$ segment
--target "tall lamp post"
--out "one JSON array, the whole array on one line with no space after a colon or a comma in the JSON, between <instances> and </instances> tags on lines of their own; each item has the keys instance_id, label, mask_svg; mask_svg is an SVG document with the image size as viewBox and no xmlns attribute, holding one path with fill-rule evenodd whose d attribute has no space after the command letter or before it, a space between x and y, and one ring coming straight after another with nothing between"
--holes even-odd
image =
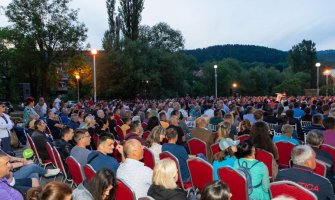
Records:
<instances>
[{"instance_id":1,"label":"tall lamp post","mask_svg":"<svg viewBox=\"0 0 335 200\"><path fill-rule=\"evenodd\" d=\"M81 76L77 75L75 77L77 81L77 90L78 104L80 100L79 86L79 81L80 77Z\"/></svg>"},{"instance_id":2,"label":"tall lamp post","mask_svg":"<svg viewBox=\"0 0 335 200\"><path fill-rule=\"evenodd\" d=\"M330 74L330 70L326 69L328 70L326 70L322 73L326 76L326 96L328 96L328 78Z\"/></svg>"},{"instance_id":3,"label":"tall lamp post","mask_svg":"<svg viewBox=\"0 0 335 200\"><path fill-rule=\"evenodd\" d=\"M96 87L96 66L95 55L97 54L97 50L96 49L92 49L91 52L91 53L93 56L93 69L94 73L93 71L94 75L94 100L95 104L97 102Z\"/></svg>"},{"instance_id":4,"label":"tall lamp post","mask_svg":"<svg viewBox=\"0 0 335 200\"><path fill-rule=\"evenodd\" d=\"M217 67L219 66L215 65L214 64L215 76L215 98L217 98Z\"/></svg>"},{"instance_id":5,"label":"tall lamp post","mask_svg":"<svg viewBox=\"0 0 335 200\"><path fill-rule=\"evenodd\" d=\"M316 63L315 65L317 68L317 96L319 96L319 68L320 70L321 63Z\"/></svg>"}]
</instances>

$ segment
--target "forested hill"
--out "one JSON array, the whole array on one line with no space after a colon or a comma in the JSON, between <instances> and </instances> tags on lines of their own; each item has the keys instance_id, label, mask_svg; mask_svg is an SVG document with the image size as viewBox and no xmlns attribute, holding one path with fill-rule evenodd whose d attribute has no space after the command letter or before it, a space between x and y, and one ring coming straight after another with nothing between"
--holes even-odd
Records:
<instances>
[{"instance_id":1,"label":"forested hill","mask_svg":"<svg viewBox=\"0 0 335 200\"><path fill-rule=\"evenodd\" d=\"M319 51L317 52L317 56L320 61L325 61L330 64L335 64L335 50L325 50L323 51Z\"/></svg>"},{"instance_id":2,"label":"forested hill","mask_svg":"<svg viewBox=\"0 0 335 200\"><path fill-rule=\"evenodd\" d=\"M287 61L288 52L282 51L275 49L260 46L250 45L234 45L221 45L213 46L201 49L189 50L185 50L186 54L194 56L197 60L199 64L208 61L217 61L221 60L225 58L234 58L241 61L246 62L262 62L272 64L284 62L288 62Z\"/></svg>"}]
</instances>

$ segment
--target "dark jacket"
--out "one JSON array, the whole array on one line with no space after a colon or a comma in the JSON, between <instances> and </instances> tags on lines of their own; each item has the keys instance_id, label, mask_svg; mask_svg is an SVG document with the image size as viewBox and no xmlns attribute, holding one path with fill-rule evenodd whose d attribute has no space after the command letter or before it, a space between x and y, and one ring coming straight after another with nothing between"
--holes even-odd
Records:
<instances>
[{"instance_id":1,"label":"dark jacket","mask_svg":"<svg viewBox=\"0 0 335 200\"><path fill-rule=\"evenodd\" d=\"M63 160L65 161L66 158L70 156L70 152L73 147L71 144L62 139L60 139L55 141L55 145L59 152Z\"/></svg>"},{"instance_id":2,"label":"dark jacket","mask_svg":"<svg viewBox=\"0 0 335 200\"><path fill-rule=\"evenodd\" d=\"M39 155L42 160L50 160L46 147L46 142L49 142L52 146L52 141L48 136L47 138L46 134L37 130L35 130L32 135L32 139L36 147L37 151Z\"/></svg>"},{"instance_id":3,"label":"dark jacket","mask_svg":"<svg viewBox=\"0 0 335 200\"><path fill-rule=\"evenodd\" d=\"M276 178L276 181L285 180L287 180L295 182L314 193L318 198L318 200L334 200L334 194L332 186L328 179L326 179L326 178L313 173L312 169L311 169L307 167L297 165L293 165L293 167L288 169L280 170Z\"/></svg>"},{"instance_id":4,"label":"dark jacket","mask_svg":"<svg viewBox=\"0 0 335 200\"><path fill-rule=\"evenodd\" d=\"M186 193L180 189L166 189L160 186L159 186L152 184L149 189L148 192L148 196L152 197L156 200L187 200Z\"/></svg>"}]
</instances>

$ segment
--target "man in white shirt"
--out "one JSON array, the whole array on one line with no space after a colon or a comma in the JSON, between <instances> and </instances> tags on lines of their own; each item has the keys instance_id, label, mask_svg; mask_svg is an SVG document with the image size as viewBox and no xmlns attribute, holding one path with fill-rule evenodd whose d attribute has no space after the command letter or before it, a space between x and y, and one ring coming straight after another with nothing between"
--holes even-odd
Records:
<instances>
[{"instance_id":1,"label":"man in white shirt","mask_svg":"<svg viewBox=\"0 0 335 200\"><path fill-rule=\"evenodd\" d=\"M124 153L126 158L124 163L120 164L116 174L116 178L120 179L129 185L131 189L135 192L136 199L147 196L148 190L152 183L152 179L153 171L149 168L145 166L143 162L139 162L143 157L143 148L141 144L138 140L134 139L128 139L124 144Z\"/></svg>"},{"instance_id":2,"label":"man in white shirt","mask_svg":"<svg viewBox=\"0 0 335 200\"><path fill-rule=\"evenodd\" d=\"M10 132L14 125L10 118L7 114L5 114L6 109L6 105L5 102L0 102L0 141L1 147L3 151L10 155L13 155L13 153L12 149L10 145Z\"/></svg>"}]
</instances>

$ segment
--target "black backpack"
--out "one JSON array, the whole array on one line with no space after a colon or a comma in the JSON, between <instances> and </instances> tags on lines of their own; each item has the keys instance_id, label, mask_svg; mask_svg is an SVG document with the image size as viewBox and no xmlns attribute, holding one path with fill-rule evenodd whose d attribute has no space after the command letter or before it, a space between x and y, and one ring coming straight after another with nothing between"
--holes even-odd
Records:
<instances>
[{"instance_id":1,"label":"black backpack","mask_svg":"<svg viewBox=\"0 0 335 200\"><path fill-rule=\"evenodd\" d=\"M240 158L238 161L239 168L238 169L239 173L240 172L245 176L247 184L248 194L250 195L253 191L254 188L257 188L261 186L262 185L262 181L259 183L255 185L252 183L252 179L251 177L250 170L257 164L261 162L257 161L250 167L247 166L247 162L246 161L242 161L242 163L240 163Z\"/></svg>"}]
</instances>

